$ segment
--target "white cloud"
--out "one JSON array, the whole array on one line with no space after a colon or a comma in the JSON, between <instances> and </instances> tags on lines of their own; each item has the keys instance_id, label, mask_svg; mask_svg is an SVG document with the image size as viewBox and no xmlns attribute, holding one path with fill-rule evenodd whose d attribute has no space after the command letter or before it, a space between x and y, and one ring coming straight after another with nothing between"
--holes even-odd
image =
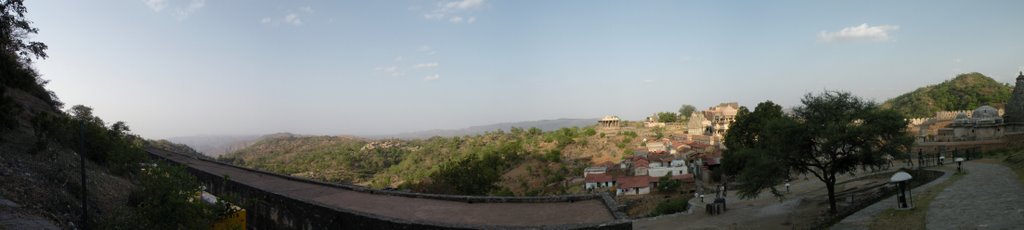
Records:
<instances>
[{"instance_id":1,"label":"white cloud","mask_svg":"<svg viewBox=\"0 0 1024 230\"><path fill-rule=\"evenodd\" d=\"M302 20L300 19L298 14L292 13L290 13L284 17L284 21L287 23L294 25L300 25L302 24Z\"/></svg>"},{"instance_id":2,"label":"white cloud","mask_svg":"<svg viewBox=\"0 0 1024 230\"><path fill-rule=\"evenodd\" d=\"M414 65L413 68L417 69L426 68L434 68L439 67L439 63L435 62L431 62L427 63L422 63Z\"/></svg>"},{"instance_id":3,"label":"white cloud","mask_svg":"<svg viewBox=\"0 0 1024 230\"><path fill-rule=\"evenodd\" d=\"M857 41L887 41L891 39L889 32L899 30L899 26L895 25L886 25L870 26L866 23L857 26L847 27L835 32L821 31L818 35L819 40L826 42Z\"/></svg>"},{"instance_id":4,"label":"white cloud","mask_svg":"<svg viewBox=\"0 0 1024 230\"><path fill-rule=\"evenodd\" d=\"M423 13L423 18L430 20L446 20L452 23L458 24L465 23L470 24L476 21L476 17L472 16L468 17L464 16L467 11L474 10L481 8L485 5L484 0L458 0L452 1L438 3L435 9Z\"/></svg>"},{"instance_id":5,"label":"white cloud","mask_svg":"<svg viewBox=\"0 0 1024 230\"><path fill-rule=\"evenodd\" d=\"M195 12L199 10L205 6L205 0L189 0L187 5L179 6L174 7L174 10L169 13L179 20L183 20ZM146 5L155 12L159 13L171 6L171 1L165 0L142 0Z\"/></svg>"},{"instance_id":6,"label":"white cloud","mask_svg":"<svg viewBox=\"0 0 1024 230\"><path fill-rule=\"evenodd\" d=\"M166 8L168 4L166 0L143 0L144 3L155 12L159 12Z\"/></svg>"},{"instance_id":7,"label":"white cloud","mask_svg":"<svg viewBox=\"0 0 1024 230\"><path fill-rule=\"evenodd\" d=\"M440 78L439 74L435 74L427 76L423 79L426 81L432 81L440 79Z\"/></svg>"},{"instance_id":8,"label":"white cloud","mask_svg":"<svg viewBox=\"0 0 1024 230\"><path fill-rule=\"evenodd\" d=\"M424 45L425 46L420 46L417 50L417 51L426 55L432 55L436 53L436 49L435 51L432 47Z\"/></svg>"},{"instance_id":9,"label":"white cloud","mask_svg":"<svg viewBox=\"0 0 1024 230\"><path fill-rule=\"evenodd\" d=\"M402 56L397 56L394 60L397 62L402 62L404 59L404 57Z\"/></svg>"},{"instance_id":10,"label":"white cloud","mask_svg":"<svg viewBox=\"0 0 1024 230\"><path fill-rule=\"evenodd\" d=\"M423 18L428 19L443 19L445 16L445 14L441 13L427 13L422 15L425 17Z\"/></svg>"},{"instance_id":11,"label":"white cloud","mask_svg":"<svg viewBox=\"0 0 1024 230\"><path fill-rule=\"evenodd\" d=\"M443 5L443 9L446 10L458 10L473 9L481 7L484 3L483 0L458 0L460 1L455 1L446 3Z\"/></svg>"},{"instance_id":12,"label":"white cloud","mask_svg":"<svg viewBox=\"0 0 1024 230\"><path fill-rule=\"evenodd\" d=\"M315 11L309 6L305 6L295 9L287 10L285 15L280 17L265 17L259 21L263 24L272 25L276 26L282 24L288 25L299 26L304 24L303 17L311 14ZM330 20L333 21L333 19Z\"/></svg>"},{"instance_id":13,"label":"white cloud","mask_svg":"<svg viewBox=\"0 0 1024 230\"><path fill-rule=\"evenodd\" d=\"M390 66L386 67L379 67L374 70L388 75L395 76L401 76L405 73L400 72L398 68L398 66Z\"/></svg>"},{"instance_id":14,"label":"white cloud","mask_svg":"<svg viewBox=\"0 0 1024 230\"><path fill-rule=\"evenodd\" d=\"M647 79L642 81L645 83L652 83L656 81L651 79Z\"/></svg>"}]
</instances>

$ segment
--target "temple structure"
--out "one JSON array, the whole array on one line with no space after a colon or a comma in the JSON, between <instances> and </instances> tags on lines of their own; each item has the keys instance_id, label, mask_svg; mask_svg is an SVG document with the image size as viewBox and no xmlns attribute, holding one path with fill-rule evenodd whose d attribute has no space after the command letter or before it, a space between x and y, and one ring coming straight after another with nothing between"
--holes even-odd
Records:
<instances>
[{"instance_id":1,"label":"temple structure","mask_svg":"<svg viewBox=\"0 0 1024 230\"><path fill-rule=\"evenodd\" d=\"M1021 71L1016 79L1015 86L1011 98L1006 105L1005 108L1006 113L1003 118L1007 128L1007 132L1016 133L1024 132L1024 71Z\"/></svg>"},{"instance_id":2,"label":"temple structure","mask_svg":"<svg viewBox=\"0 0 1024 230\"><path fill-rule=\"evenodd\" d=\"M603 128L616 128L620 127L620 125L621 119L616 116L608 115L609 116L605 116L600 120L598 122L598 127Z\"/></svg>"},{"instance_id":3,"label":"temple structure","mask_svg":"<svg viewBox=\"0 0 1024 230\"><path fill-rule=\"evenodd\" d=\"M917 143L932 142L964 142L998 140L1010 134L1024 133L1024 72L1020 72L1018 76L1010 99L1003 109L998 109L987 105L979 107L971 111L939 111L934 117L909 119L909 131L917 137Z\"/></svg>"}]
</instances>

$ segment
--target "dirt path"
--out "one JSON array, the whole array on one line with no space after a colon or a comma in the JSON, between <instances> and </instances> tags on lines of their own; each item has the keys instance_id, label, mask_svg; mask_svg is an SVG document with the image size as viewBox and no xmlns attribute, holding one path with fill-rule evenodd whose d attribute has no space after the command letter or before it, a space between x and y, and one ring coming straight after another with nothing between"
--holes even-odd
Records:
<instances>
[{"instance_id":1,"label":"dirt path","mask_svg":"<svg viewBox=\"0 0 1024 230\"><path fill-rule=\"evenodd\" d=\"M972 162L965 162L964 167L968 172L965 176L948 187L936 196L928 210L926 220L928 229L1020 229L1024 224L1024 187L1016 178L1016 174L1010 169L1002 165L996 164Z\"/></svg>"},{"instance_id":2,"label":"dirt path","mask_svg":"<svg viewBox=\"0 0 1024 230\"><path fill-rule=\"evenodd\" d=\"M827 209L828 205L823 183L812 177L807 180L799 179L791 183L791 192L781 201L766 191L761 193L757 198L747 200L741 199L731 190L728 194L727 198L728 211L721 215L711 216L704 213L703 204L697 199L691 199L691 205L696 208L691 214L678 214L635 220L633 229L783 229L800 228L811 223L818 212ZM846 175L840 176L840 181L851 181L858 178L864 178L873 175L890 174L892 170L880 172L870 173L860 173L853 177ZM861 186L865 182L857 181L853 183L838 185L840 189L848 187ZM710 203L714 195L708 195L705 199ZM779 190L786 190L780 186Z\"/></svg>"}]
</instances>

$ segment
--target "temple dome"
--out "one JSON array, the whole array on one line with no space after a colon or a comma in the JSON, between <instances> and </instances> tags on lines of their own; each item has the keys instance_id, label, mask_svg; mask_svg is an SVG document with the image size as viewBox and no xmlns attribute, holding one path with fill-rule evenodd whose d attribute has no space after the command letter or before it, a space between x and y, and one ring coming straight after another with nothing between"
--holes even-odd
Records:
<instances>
[{"instance_id":1,"label":"temple dome","mask_svg":"<svg viewBox=\"0 0 1024 230\"><path fill-rule=\"evenodd\" d=\"M979 107L973 111L972 118L977 119L987 119L996 118L1000 115L998 115L998 110L990 106L982 106L980 107Z\"/></svg>"},{"instance_id":2,"label":"temple dome","mask_svg":"<svg viewBox=\"0 0 1024 230\"><path fill-rule=\"evenodd\" d=\"M954 119L954 123L957 124L966 124L971 123L972 120L963 112L958 112Z\"/></svg>"}]
</instances>

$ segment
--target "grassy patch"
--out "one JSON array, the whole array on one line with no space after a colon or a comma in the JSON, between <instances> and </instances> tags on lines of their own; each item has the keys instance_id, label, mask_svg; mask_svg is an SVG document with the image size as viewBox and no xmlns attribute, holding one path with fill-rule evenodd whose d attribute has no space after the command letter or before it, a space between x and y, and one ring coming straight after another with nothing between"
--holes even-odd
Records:
<instances>
[{"instance_id":1,"label":"grassy patch","mask_svg":"<svg viewBox=\"0 0 1024 230\"><path fill-rule=\"evenodd\" d=\"M868 229L925 229L926 225L926 217L928 208L932 200L942 191L947 187L964 176L966 173L954 173L948 180L924 190L924 191L917 190L912 194L915 207L910 210L902 210L888 209L877 215Z\"/></svg>"},{"instance_id":2,"label":"grassy patch","mask_svg":"<svg viewBox=\"0 0 1024 230\"><path fill-rule=\"evenodd\" d=\"M1004 159L1003 157L1003 164L1011 168L1017 175L1017 179L1024 185L1024 150L1019 149L1008 153Z\"/></svg>"}]
</instances>

